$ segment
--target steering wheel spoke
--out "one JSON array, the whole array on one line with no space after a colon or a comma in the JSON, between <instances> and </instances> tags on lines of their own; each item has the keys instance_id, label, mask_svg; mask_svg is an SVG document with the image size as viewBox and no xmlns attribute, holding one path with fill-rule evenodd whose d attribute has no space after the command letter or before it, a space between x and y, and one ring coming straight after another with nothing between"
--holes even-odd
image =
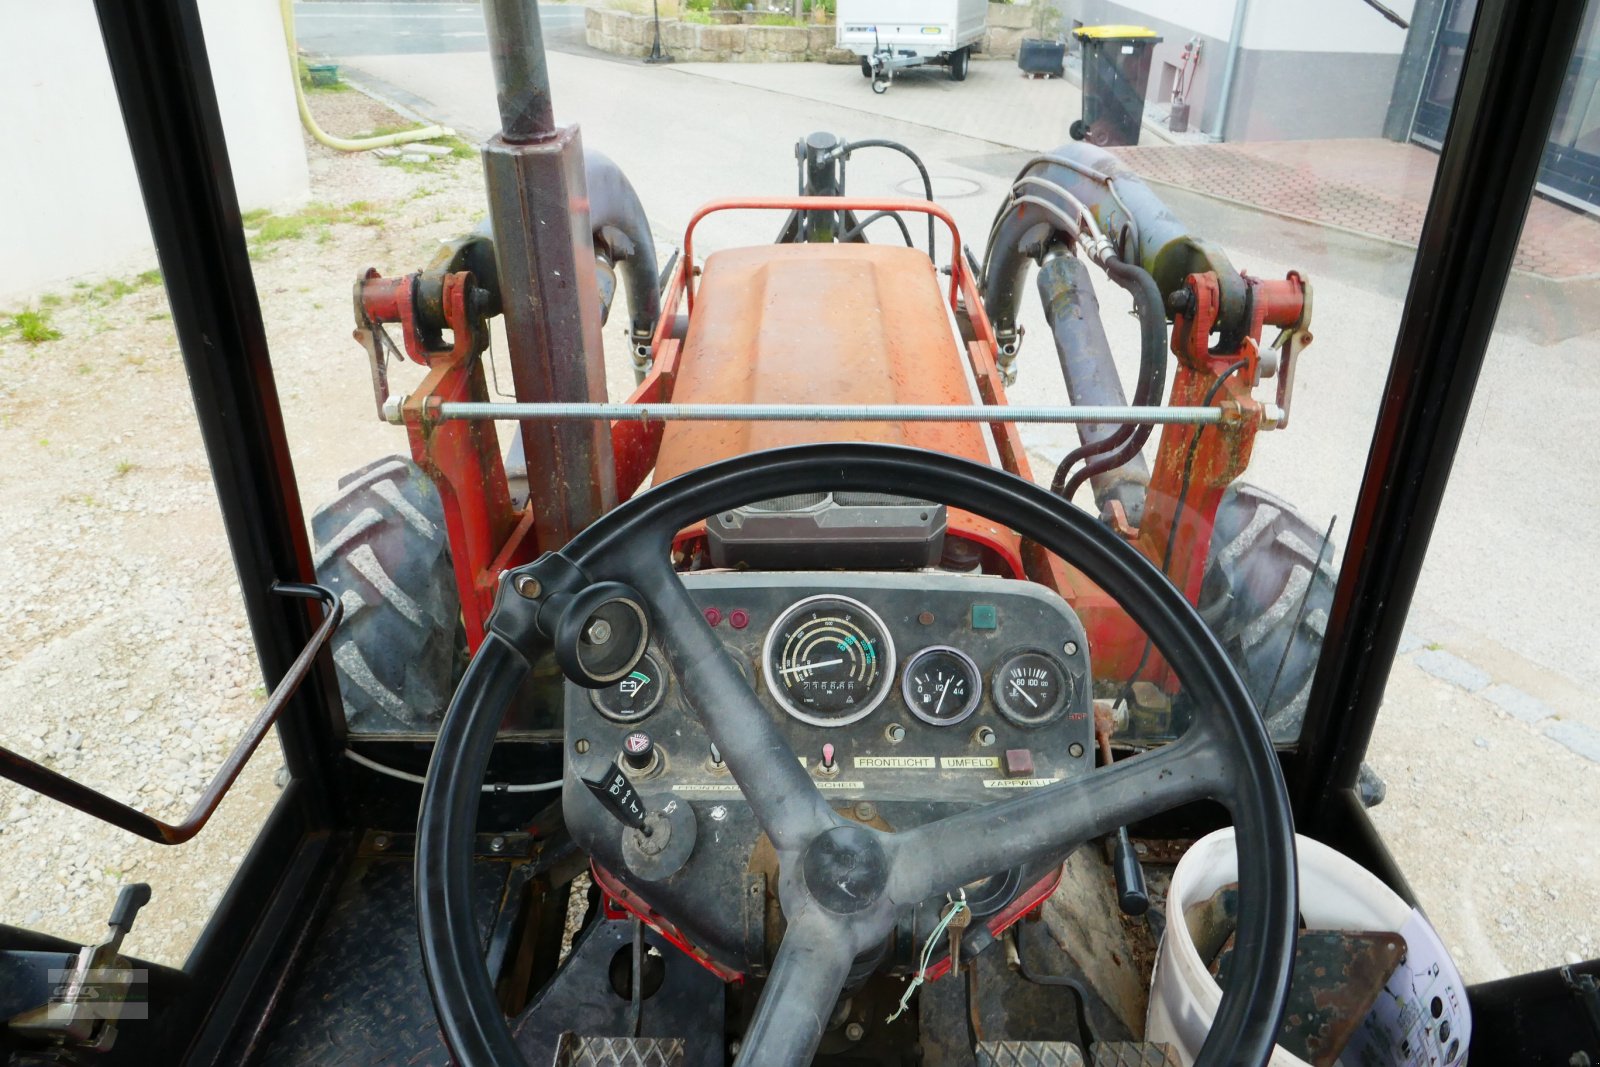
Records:
<instances>
[{"instance_id":1,"label":"steering wheel spoke","mask_svg":"<svg viewBox=\"0 0 1600 1067\"><path fill-rule=\"evenodd\" d=\"M1035 789L1010 799L976 808L892 836L885 845L893 856L889 895L897 904L906 905L958 887L1018 864L1065 854L1081 844L1127 824L1195 800L1220 797L1227 789L1223 755L1205 730L1188 733L1181 741L1076 778Z\"/></svg>"},{"instance_id":2,"label":"steering wheel spoke","mask_svg":"<svg viewBox=\"0 0 1600 1067\"><path fill-rule=\"evenodd\" d=\"M688 702L699 717L760 824L783 857L840 821L718 640L680 579L665 562L665 558L636 559L630 577L650 602L656 617L657 638Z\"/></svg>"},{"instance_id":3,"label":"steering wheel spoke","mask_svg":"<svg viewBox=\"0 0 1600 1067\"><path fill-rule=\"evenodd\" d=\"M754 1015L743 1037L735 1067L802 1067L810 1063L851 970L855 954L854 942L816 911L802 915L790 923L765 984Z\"/></svg>"}]
</instances>

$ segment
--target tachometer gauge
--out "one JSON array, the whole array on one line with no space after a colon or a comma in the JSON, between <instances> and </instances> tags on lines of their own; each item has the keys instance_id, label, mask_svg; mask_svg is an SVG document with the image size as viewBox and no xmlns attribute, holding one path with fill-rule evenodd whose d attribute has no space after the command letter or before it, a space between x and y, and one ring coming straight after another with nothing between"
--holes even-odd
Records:
<instances>
[{"instance_id":1,"label":"tachometer gauge","mask_svg":"<svg viewBox=\"0 0 1600 1067\"><path fill-rule=\"evenodd\" d=\"M956 649L944 646L933 646L922 650L908 660L902 683L902 694L911 712L923 721L936 726L948 726L962 722L971 715L978 705L982 687L981 676L975 664L967 655Z\"/></svg>"},{"instance_id":2,"label":"tachometer gauge","mask_svg":"<svg viewBox=\"0 0 1600 1067\"><path fill-rule=\"evenodd\" d=\"M787 712L803 722L824 727L850 724L867 716L885 697L894 677L894 650L885 626L876 614L864 605L847 597L819 595L796 602L780 617L767 634L763 655L765 680L771 694Z\"/></svg>"},{"instance_id":3,"label":"tachometer gauge","mask_svg":"<svg viewBox=\"0 0 1600 1067\"><path fill-rule=\"evenodd\" d=\"M996 705L1004 716L1017 725L1030 727L1043 725L1053 720L1065 710L1070 692L1070 681L1060 664L1048 654L1038 650L1024 649L1012 653L1003 660L994 677L993 690Z\"/></svg>"}]
</instances>

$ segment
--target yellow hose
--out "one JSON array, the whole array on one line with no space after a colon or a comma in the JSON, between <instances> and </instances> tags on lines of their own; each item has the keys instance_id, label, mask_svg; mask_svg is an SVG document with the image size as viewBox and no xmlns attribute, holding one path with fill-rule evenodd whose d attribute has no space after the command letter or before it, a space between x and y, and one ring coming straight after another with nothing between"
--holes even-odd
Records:
<instances>
[{"instance_id":1,"label":"yellow hose","mask_svg":"<svg viewBox=\"0 0 1600 1067\"><path fill-rule=\"evenodd\" d=\"M358 139L341 138L326 133L316 122L309 109L299 74L298 57L292 10L292 0L280 0L280 9L299 114L305 129L319 143L339 151L354 152L421 141L426 141L454 135L454 131L445 127L434 125L387 135Z\"/></svg>"}]
</instances>

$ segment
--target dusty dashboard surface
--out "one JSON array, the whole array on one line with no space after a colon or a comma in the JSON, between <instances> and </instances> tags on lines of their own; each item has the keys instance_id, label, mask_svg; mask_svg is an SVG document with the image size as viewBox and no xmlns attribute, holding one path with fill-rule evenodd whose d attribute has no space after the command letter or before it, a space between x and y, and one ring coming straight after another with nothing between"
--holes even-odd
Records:
<instances>
[{"instance_id":1,"label":"dusty dashboard surface","mask_svg":"<svg viewBox=\"0 0 1600 1067\"><path fill-rule=\"evenodd\" d=\"M837 812L885 831L902 830L1086 772L1094 766L1089 659L1082 625L1064 601L1044 587L1021 581L935 572L854 573L844 572L730 572L687 573L684 583L748 683L760 713L768 715ZM633 674L603 690L566 689L564 814L576 842L593 856L596 876L611 895L654 920L671 913L683 938L731 973L760 968L772 933L771 892L775 857L730 771L685 699L659 646L654 640ZM975 917L995 915L1054 882L1058 860L1009 870L968 888ZM589 784L609 777L654 813L670 812L670 833L646 844L596 797ZM913 944L923 918L918 912L897 944ZM715 900L745 902L727 911L706 908ZM747 779L760 775L758 768L740 768Z\"/></svg>"},{"instance_id":2,"label":"dusty dashboard surface","mask_svg":"<svg viewBox=\"0 0 1600 1067\"><path fill-rule=\"evenodd\" d=\"M1088 655L1081 623L1060 598L1040 586L1012 580L939 574L751 573L687 574L684 582L796 755L811 771L818 788L839 798L984 802L1014 789L1041 786L1093 767ZM738 797L738 787L678 689L665 656L654 644L634 673L612 687L594 692L568 688L566 714L568 738L598 757L616 756L642 793L669 791L689 799Z\"/></svg>"}]
</instances>

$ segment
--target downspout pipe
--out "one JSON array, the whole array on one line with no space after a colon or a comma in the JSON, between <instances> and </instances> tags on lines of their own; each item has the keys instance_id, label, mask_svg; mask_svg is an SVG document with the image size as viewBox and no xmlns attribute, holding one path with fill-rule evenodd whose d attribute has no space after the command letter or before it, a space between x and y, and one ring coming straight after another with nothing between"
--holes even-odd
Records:
<instances>
[{"instance_id":1,"label":"downspout pipe","mask_svg":"<svg viewBox=\"0 0 1600 1067\"><path fill-rule=\"evenodd\" d=\"M1220 91L1217 122L1210 136L1217 141L1224 140L1226 122L1229 114L1231 93L1239 54L1242 48L1242 38L1247 19L1249 0L1235 0L1234 13Z\"/></svg>"}]
</instances>

